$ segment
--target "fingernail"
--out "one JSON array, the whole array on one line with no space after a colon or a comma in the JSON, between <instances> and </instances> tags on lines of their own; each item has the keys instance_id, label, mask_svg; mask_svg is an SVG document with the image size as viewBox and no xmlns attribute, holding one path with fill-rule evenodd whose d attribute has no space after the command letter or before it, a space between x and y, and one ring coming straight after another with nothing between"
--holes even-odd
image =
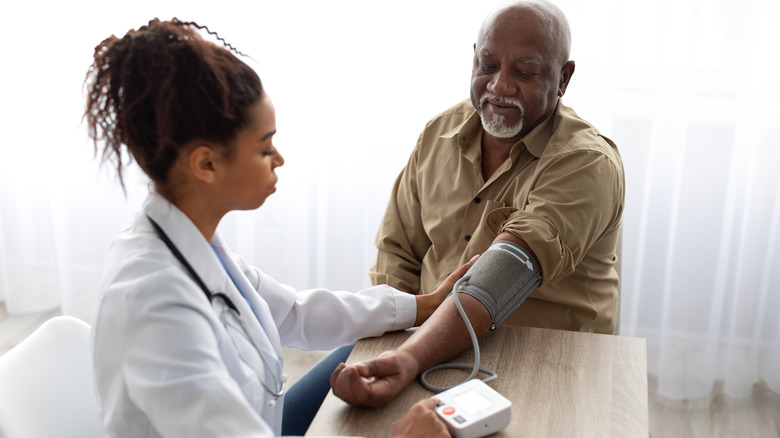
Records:
<instances>
[{"instance_id":1,"label":"fingernail","mask_svg":"<svg viewBox=\"0 0 780 438\"><path fill-rule=\"evenodd\" d=\"M478 259L480 255L478 254L474 256L470 259L469 263L473 262Z\"/></svg>"}]
</instances>

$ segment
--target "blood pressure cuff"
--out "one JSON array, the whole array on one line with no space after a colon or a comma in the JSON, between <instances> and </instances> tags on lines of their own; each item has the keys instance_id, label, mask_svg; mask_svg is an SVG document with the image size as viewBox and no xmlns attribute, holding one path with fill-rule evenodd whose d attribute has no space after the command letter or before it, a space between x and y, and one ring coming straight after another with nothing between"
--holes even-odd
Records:
<instances>
[{"instance_id":1,"label":"blood pressure cuff","mask_svg":"<svg viewBox=\"0 0 780 438\"><path fill-rule=\"evenodd\" d=\"M500 241L492 244L466 273L456 292L468 294L480 300L490 313L493 323L492 330L499 326L530 294L541 283L541 276L540 267L537 261L529 252L519 245L510 241Z\"/></svg>"}]
</instances>

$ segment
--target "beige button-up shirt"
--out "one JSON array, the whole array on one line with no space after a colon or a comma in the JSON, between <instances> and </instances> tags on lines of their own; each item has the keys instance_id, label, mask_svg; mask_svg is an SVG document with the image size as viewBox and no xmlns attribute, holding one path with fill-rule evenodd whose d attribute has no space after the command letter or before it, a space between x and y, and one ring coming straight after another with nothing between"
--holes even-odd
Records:
<instances>
[{"instance_id":1,"label":"beige button-up shirt","mask_svg":"<svg viewBox=\"0 0 780 438\"><path fill-rule=\"evenodd\" d=\"M514 145L508 158L486 182L481 171L482 129L479 116L467 99L432 119L422 133L407 165L396 180L388 206L377 236L378 258L370 273L373 284L386 284L414 294L432 292L452 271L475 255L484 252L500 232L507 231L523 239L532 249L541 264L542 283L504 323L614 334L618 307L618 276L614 267L624 201L624 175L622 161L614 143L560 102L552 116Z\"/></svg>"}]
</instances>

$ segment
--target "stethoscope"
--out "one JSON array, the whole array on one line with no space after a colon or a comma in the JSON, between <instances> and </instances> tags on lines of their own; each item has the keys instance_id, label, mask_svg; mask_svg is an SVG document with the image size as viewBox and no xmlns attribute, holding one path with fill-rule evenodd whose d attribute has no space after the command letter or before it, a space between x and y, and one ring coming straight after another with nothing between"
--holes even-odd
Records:
<instances>
[{"instance_id":1,"label":"stethoscope","mask_svg":"<svg viewBox=\"0 0 780 438\"><path fill-rule=\"evenodd\" d=\"M267 370L273 370L262 351L250 335L238 309L230 298L222 292L212 293L203 281L163 230L152 218L147 215L147 218L155 230L157 234L170 250L176 258L185 268L190 274L212 304L215 299L220 299L225 307L226 311L220 312L219 317L227 332L228 325L234 325L227 321L225 314L230 313L233 321L238 322L246 337L257 351L259 356ZM271 371L274 382L275 389L271 388L264 383L262 379L258 379L264 390L274 398L267 404L271 407L275 406L275 401L284 394L284 384L288 377L283 373L279 378ZM234 339L228 334L237 352L241 357L241 351L236 344ZM248 362L242 356L243 362Z\"/></svg>"}]
</instances>

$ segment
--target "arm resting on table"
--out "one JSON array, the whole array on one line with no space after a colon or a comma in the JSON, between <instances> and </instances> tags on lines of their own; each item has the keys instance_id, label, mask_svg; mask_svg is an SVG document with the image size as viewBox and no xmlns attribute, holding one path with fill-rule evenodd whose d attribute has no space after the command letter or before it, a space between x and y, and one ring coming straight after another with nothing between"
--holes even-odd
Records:
<instances>
[{"instance_id":1,"label":"arm resting on table","mask_svg":"<svg viewBox=\"0 0 780 438\"><path fill-rule=\"evenodd\" d=\"M353 405L380 407L404 389L421 372L456 355L472 344L468 330L456 307L453 297L448 297L426 322L406 341L398 349L381 353L376 359L347 366L342 364L336 369L331 377L331 385L336 396ZM471 295L461 294L459 297L463 308L479 339L488 332L493 324L493 316L481 301ZM508 233L502 233L495 241L508 240L519 244L528 249L520 239Z\"/></svg>"}]
</instances>

